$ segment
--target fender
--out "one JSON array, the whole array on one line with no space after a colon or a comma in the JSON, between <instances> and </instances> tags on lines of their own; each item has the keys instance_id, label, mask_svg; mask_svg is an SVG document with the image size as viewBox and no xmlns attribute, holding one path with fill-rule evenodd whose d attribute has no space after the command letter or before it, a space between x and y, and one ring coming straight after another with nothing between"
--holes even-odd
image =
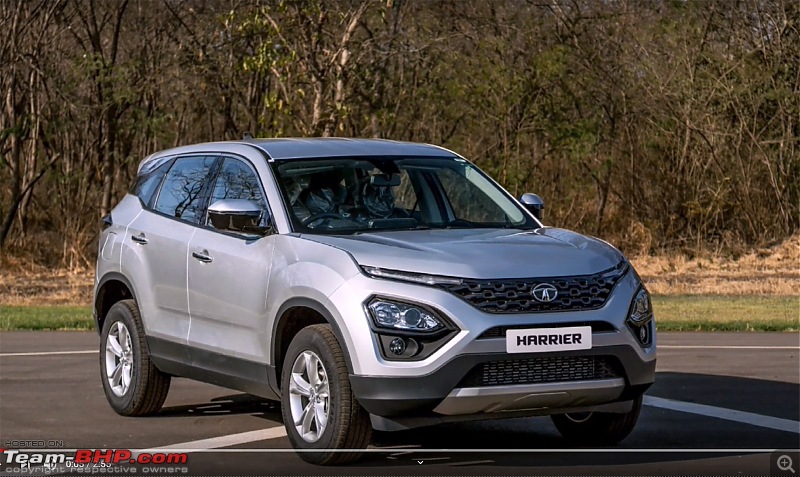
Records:
<instances>
[{"instance_id":1,"label":"fender","mask_svg":"<svg viewBox=\"0 0 800 477\"><path fill-rule=\"evenodd\" d=\"M126 276L119 272L112 271L106 273L99 281L95 287L94 294L93 313L93 317L97 333L100 334L102 330L100 329L99 322L99 314L100 310L98 309L100 297L99 298L98 291L108 282L112 280L119 281L125 285L131 293L131 298L136 300L136 292L130 280Z\"/></svg>"},{"instance_id":2,"label":"fender","mask_svg":"<svg viewBox=\"0 0 800 477\"><path fill-rule=\"evenodd\" d=\"M346 346L344 338L340 328L338 324L325 306L315 300L304 297L294 297L289 299L281 305L277 312L277 316L273 324L270 336L271 342L270 363L268 366L268 376L269 384L278 395L280 395L280 370L276 370L277 355L280 351L278 347L276 338L279 327L287 318L286 313L290 308L299 307L304 307L312 309L321 315L331 327L342 348L344 355L347 369L349 374L353 374L353 368L349 350Z\"/></svg>"}]
</instances>

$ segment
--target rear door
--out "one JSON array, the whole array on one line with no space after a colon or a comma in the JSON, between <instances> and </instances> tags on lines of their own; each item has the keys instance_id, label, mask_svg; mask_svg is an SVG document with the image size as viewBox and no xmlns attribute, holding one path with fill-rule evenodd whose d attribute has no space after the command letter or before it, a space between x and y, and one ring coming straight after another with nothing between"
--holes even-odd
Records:
<instances>
[{"instance_id":1,"label":"rear door","mask_svg":"<svg viewBox=\"0 0 800 477\"><path fill-rule=\"evenodd\" d=\"M200 155L177 158L162 181L160 189L153 199L128 227L126 239L130 241L131 255L124 257L127 264L140 269L134 274L138 284L139 293L137 297L151 346L167 348L156 350L157 354L168 355L178 360L188 362L188 353L185 349L190 325L187 290L187 258L189 242L204 215L205 197L217 156Z\"/></svg>"},{"instance_id":2,"label":"rear door","mask_svg":"<svg viewBox=\"0 0 800 477\"><path fill-rule=\"evenodd\" d=\"M191 317L191 328L189 336L193 364L208 370L237 375L243 378L253 378L252 373L264 373L267 358L265 354L267 292L275 238L274 234L263 237L216 230L207 222L193 236L189 245L188 276L189 306ZM261 218L261 226L270 223L271 217L261 181L256 170L248 160L238 157L224 157L218 174L210 191L209 205L223 199L245 199L260 205L264 211Z\"/></svg>"}]
</instances>

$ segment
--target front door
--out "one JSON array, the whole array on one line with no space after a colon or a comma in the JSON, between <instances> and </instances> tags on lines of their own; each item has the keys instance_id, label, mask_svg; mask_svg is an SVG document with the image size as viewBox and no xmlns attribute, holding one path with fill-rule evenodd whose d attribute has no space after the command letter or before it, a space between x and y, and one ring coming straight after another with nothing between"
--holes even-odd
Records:
<instances>
[{"instance_id":1,"label":"front door","mask_svg":"<svg viewBox=\"0 0 800 477\"><path fill-rule=\"evenodd\" d=\"M213 372L234 373L245 379L250 369L265 373L267 358L265 354L267 293L275 236L262 237L217 230L208 221L194 233L189 246L188 275L189 307L191 319L189 342L193 364ZM259 205L263 208L262 224L269 223L269 213L261 182L254 168L244 159L225 157L211 192L209 205L223 199L246 199Z\"/></svg>"}]
</instances>

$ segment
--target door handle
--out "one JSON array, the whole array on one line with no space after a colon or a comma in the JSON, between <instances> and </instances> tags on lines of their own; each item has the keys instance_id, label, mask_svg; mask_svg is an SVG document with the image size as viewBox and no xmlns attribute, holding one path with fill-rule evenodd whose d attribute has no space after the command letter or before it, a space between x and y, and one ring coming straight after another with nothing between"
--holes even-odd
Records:
<instances>
[{"instance_id":1,"label":"door handle","mask_svg":"<svg viewBox=\"0 0 800 477\"><path fill-rule=\"evenodd\" d=\"M141 233L138 235L131 236L131 240L139 244L143 245L148 243L148 239L145 237L144 233Z\"/></svg>"},{"instance_id":2,"label":"door handle","mask_svg":"<svg viewBox=\"0 0 800 477\"><path fill-rule=\"evenodd\" d=\"M201 262L205 263L209 263L213 261L212 257L208 255L208 251L207 250L203 250L203 252L193 252L192 254L193 258L194 258Z\"/></svg>"}]
</instances>

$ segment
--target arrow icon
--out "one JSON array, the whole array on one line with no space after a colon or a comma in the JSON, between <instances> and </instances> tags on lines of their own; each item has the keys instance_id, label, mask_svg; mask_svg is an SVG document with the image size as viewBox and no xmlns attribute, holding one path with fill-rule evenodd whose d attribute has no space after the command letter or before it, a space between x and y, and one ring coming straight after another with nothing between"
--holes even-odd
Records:
<instances>
[{"instance_id":1,"label":"arrow icon","mask_svg":"<svg viewBox=\"0 0 800 477\"><path fill-rule=\"evenodd\" d=\"M417 464L421 464L425 461L420 460L416 461L419 463Z\"/></svg>"}]
</instances>

